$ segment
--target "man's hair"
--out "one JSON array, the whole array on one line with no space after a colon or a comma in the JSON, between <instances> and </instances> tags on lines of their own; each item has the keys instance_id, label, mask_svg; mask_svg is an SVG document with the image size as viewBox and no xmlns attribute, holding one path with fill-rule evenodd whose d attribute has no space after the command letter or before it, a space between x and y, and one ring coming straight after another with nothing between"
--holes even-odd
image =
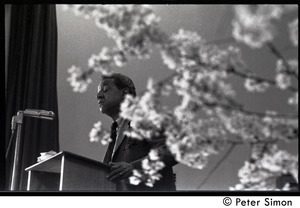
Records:
<instances>
[{"instance_id":1,"label":"man's hair","mask_svg":"<svg viewBox=\"0 0 300 208\"><path fill-rule=\"evenodd\" d=\"M113 74L103 75L101 76L101 80L110 79L111 79L115 82L114 83L119 90L126 88L129 90L129 94L136 96L136 92L135 87L133 82L130 78L125 75L118 73L111 73Z\"/></svg>"}]
</instances>

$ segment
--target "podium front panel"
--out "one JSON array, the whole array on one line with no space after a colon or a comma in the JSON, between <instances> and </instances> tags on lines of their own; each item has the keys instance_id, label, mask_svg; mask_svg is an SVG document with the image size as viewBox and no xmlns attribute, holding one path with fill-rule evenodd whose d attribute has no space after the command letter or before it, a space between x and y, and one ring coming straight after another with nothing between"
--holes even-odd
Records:
<instances>
[{"instance_id":1,"label":"podium front panel","mask_svg":"<svg viewBox=\"0 0 300 208\"><path fill-rule=\"evenodd\" d=\"M28 177L30 178L29 183L29 185L31 186L27 187L27 190L49 191L57 191L59 190L60 180L60 174L51 172L32 171L30 171Z\"/></svg>"},{"instance_id":2,"label":"podium front panel","mask_svg":"<svg viewBox=\"0 0 300 208\"><path fill-rule=\"evenodd\" d=\"M85 161L75 157L69 157L67 154L64 158L64 164L62 184L62 190L78 190L83 191L98 190L103 191L103 190L107 191L116 190L115 184L108 180L106 176L109 172L109 168L104 168L99 165L91 163L88 163Z\"/></svg>"}]
</instances>

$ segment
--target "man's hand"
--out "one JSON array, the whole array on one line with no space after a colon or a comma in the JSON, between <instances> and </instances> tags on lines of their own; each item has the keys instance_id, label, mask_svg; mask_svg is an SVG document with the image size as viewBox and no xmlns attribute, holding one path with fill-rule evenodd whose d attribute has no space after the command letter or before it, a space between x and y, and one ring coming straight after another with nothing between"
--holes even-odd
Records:
<instances>
[{"instance_id":1,"label":"man's hand","mask_svg":"<svg viewBox=\"0 0 300 208\"><path fill-rule=\"evenodd\" d=\"M111 167L111 173L106 176L109 180L113 181L117 181L122 179L127 178L131 175L132 175L132 171L134 168L135 167L131 164L126 162L115 162L117 163L110 162L109 164Z\"/></svg>"}]
</instances>

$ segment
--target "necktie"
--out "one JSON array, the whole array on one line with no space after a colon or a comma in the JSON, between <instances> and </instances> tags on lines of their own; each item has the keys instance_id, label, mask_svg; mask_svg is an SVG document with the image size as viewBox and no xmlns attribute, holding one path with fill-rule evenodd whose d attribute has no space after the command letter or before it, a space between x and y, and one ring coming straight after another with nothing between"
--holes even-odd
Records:
<instances>
[{"instance_id":1,"label":"necktie","mask_svg":"<svg viewBox=\"0 0 300 208\"><path fill-rule=\"evenodd\" d=\"M107 163L111 162L112 155L114 147L116 141L117 131L118 123L115 121L114 121L111 126L111 136L110 136L112 140L109 144L104 158L103 163L109 164Z\"/></svg>"}]
</instances>

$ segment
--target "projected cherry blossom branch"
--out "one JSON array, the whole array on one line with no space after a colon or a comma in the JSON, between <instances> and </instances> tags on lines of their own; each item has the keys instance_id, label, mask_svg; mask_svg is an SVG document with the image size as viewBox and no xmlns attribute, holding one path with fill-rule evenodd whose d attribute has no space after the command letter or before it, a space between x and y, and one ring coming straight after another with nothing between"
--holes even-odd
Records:
<instances>
[{"instance_id":1,"label":"projected cherry blossom branch","mask_svg":"<svg viewBox=\"0 0 300 208\"><path fill-rule=\"evenodd\" d=\"M242 5L234 6L235 17L232 21L233 31L233 39L246 45L253 49L267 47L276 58L274 80L262 77L250 71L243 60L240 48L230 45L225 48L220 48L216 44L205 41L198 33L181 29L169 37L159 26L159 18L148 6L136 5L69 5L68 8L78 15L95 20L96 26L104 30L110 38L114 40L116 46L111 48L103 47L98 55L92 55L88 61L88 71L72 65L69 70L70 76L68 80L73 88L73 92L85 92L92 81L90 77L95 72L104 74L111 73L113 67L121 67L133 59L145 59L150 57L153 47L157 48L161 55L162 61L172 73L169 77L154 84L154 80L149 79L146 90L134 98L128 95L121 106L121 117L131 120L132 131L126 133L137 139L143 139L150 140L157 137L162 131L166 139L166 145L178 162L194 168L202 169L207 165L209 156L220 153L226 143L252 144L266 148L252 148L250 152L254 155L259 152L260 157L251 157L239 171L240 183L234 189L276 189L271 179L290 172L297 182L298 160L284 151L278 150L277 143L290 141L298 139L298 61L297 57L287 60L274 45L276 24L281 23L281 17L289 13L296 13L294 21L288 23L289 38L293 47L298 47L298 7L293 5L258 5L254 6ZM267 89L272 86L293 94L288 100L288 104L295 106L296 112L292 114L271 111L259 112L251 111L237 101L235 91L230 80L233 76L245 79L244 86L248 92L266 93ZM148 159L143 164L143 171L136 170L131 180L134 185L143 182L150 187L160 177L159 170L165 166L159 162L159 155L152 151ZM99 121L94 126L90 133L90 141L95 142L101 140L104 145L110 141L107 130L103 130ZM162 99L171 94L176 95L181 100L173 107L164 105ZM289 161L291 165L284 167ZM232 137L239 138L234 141Z\"/></svg>"}]
</instances>

